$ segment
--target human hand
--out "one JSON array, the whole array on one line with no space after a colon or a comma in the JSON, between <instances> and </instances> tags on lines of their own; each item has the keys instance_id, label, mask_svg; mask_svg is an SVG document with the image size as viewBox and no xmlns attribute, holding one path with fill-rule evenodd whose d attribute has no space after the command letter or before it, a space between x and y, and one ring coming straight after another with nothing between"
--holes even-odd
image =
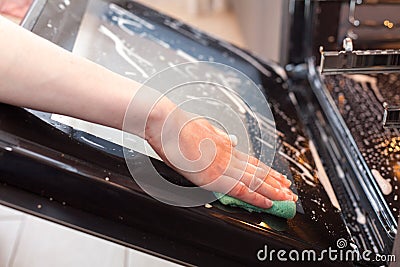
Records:
<instances>
[{"instance_id":1,"label":"human hand","mask_svg":"<svg viewBox=\"0 0 400 267\"><path fill-rule=\"evenodd\" d=\"M292 200L297 201L298 197L289 189L291 182L284 176L253 157L247 155L235 149L228 135L212 125L205 119L172 106L166 112L152 111L155 116L150 116L146 125L145 138L152 147L163 160L167 164L195 184L211 191L222 192L256 206L263 208L270 208L273 204L271 200Z\"/></svg>"}]
</instances>

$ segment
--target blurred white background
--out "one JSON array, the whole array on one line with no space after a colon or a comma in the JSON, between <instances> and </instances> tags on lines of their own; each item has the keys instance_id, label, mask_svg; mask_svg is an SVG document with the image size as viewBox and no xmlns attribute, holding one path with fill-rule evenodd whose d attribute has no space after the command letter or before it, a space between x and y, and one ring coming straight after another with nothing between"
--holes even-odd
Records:
<instances>
[{"instance_id":1,"label":"blurred white background","mask_svg":"<svg viewBox=\"0 0 400 267\"><path fill-rule=\"evenodd\" d=\"M181 20L189 24L220 38L230 42L240 47L245 48L265 59L270 59L277 62L282 61L281 52L284 47L287 31L282 19L287 16L289 5L289 0L183 0L138 0L138 1L159 11Z\"/></svg>"},{"instance_id":2,"label":"blurred white background","mask_svg":"<svg viewBox=\"0 0 400 267\"><path fill-rule=\"evenodd\" d=\"M289 6L289 0L137 0L137 1L207 32L217 37L230 42L240 47L245 48L251 51L262 58L269 59L279 62L284 62L280 52L286 50L287 26L283 23L288 14ZM0 13L18 23L23 17L32 0L0 0Z\"/></svg>"}]
</instances>

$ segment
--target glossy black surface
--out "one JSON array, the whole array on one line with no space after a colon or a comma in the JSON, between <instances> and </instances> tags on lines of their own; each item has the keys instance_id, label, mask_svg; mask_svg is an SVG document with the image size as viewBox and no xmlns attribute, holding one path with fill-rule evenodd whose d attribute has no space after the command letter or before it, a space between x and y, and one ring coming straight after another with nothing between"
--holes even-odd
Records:
<instances>
[{"instance_id":1,"label":"glossy black surface","mask_svg":"<svg viewBox=\"0 0 400 267\"><path fill-rule=\"evenodd\" d=\"M340 238L350 239L341 213L333 205L319 179L314 157L310 150L310 143L290 97L284 71L272 63L262 62L245 51L224 42L219 41L170 18L133 2L119 1L120 7L151 23L156 28L152 34L171 44L169 50L180 49L194 58L204 60L204 55L209 55L206 59L231 65L248 75L263 91L269 102L275 118L278 134L278 152L273 166L291 178L300 197L299 211L294 219L288 221L268 215L251 213L235 208L224 207L217 203L211 203L212 207L182 208L165 205L146 195L132 180L122 156L121 148L109 142L71 128L51 120L50 114L38 113L33 114L25 110L5 105L0 105L0 165L1 199L3 203L102 237L116 242L188 264L207 266L225 265L236 266L254 266L267 264L257 261L256 254L266 243L270 248L325 249L329 246L336 248L336 241ZM176 183L186 183L184 179L161 162L153 160L156 167L164 177ZM69 48L76 35L73 29L64 43L59 36L62 26L57 32L42 34L63 47ZM52 20L56 23L64 22L62 16L72 16L68 12L69 8L77 8L72 4ZM47 26L40 26L40 18L33 28L34 32L40 34L49 30ZM133 159L140 163L145 156L139 153L133 153ZM98 149L90 143L102 143L103 149ZM81 18L74 16L74 22L80 22ZM142 38L148 42L153 38ZM53 8L54 2L46 8ZM37 209L39 203L43 208Z\"/></svg>"},{"instance_id":2,"label":"glossy black surface","mask_svg":"<svg viewBox=\"0 0 400 267\"><path fill-rule=\"evenodd\" d=\"M1 132L1 179L3 190L22 190L31 196L26 202L13 193L10 200L6 194L1 195L2 201L20 208L30 209L35 214L40 216L45 215L56 221L69 224L80 229L129 246L137 246L162 255L194 264L215 264L220 256L225 261L238 261L244 264L256 264L255 252L265 244L272 248L303 248L312 247L318 249L324 248L338 236L346 236L345 232L340 230L340 225L331 224L332 219L339 218L339 213L326 211L327 216L312 218L314 213L296 215L295 219L287 221L268 215L251 214L241 210L223 207L218 204L209 209L202 207L189 209L172 207L158 202L146 195L132 182L122 159L95 150L74 140L23 110L2 105L1 127L8 132ZM134 239L128 232L142 230L144 236L156 235L155 241L149 240L144 247L142 241ZM160 166L170 178L177 175L164 166ZM167 239L173 246L165 246L157 239ZM201 250L202 258L193 257L193 251ZM73 215L78 212L84 214L92 219L81 219L81 215ZM32 141L26 141L9 133L15 133ZM329 219L330 232L325 227L325 219ZM227 242L234 235L236 242ZM174 246L186 248L177 250ZM119 228L128 230L121 233ZM111 223L112 228L105 227ZM36 208L40 204L42 209ZM300 193L303 198L306 194Z\"/></svg>"}]
</instances>

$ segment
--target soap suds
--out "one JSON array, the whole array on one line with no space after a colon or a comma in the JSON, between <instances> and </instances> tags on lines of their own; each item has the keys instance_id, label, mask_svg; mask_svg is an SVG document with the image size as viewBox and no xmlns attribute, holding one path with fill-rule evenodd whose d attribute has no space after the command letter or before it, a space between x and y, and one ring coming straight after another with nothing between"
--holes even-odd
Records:
<instances>
[{"instance_id":1,"label":"soap suds","mask_svg":"<svg viewBox=\"0 0 400 267\"><path fill-rule=\"evenodd\" d=\"M381 174L380 172L375 169L372 169L371 171L382 192L385 195L389 195L392 191L392 186L389 179L384 179Z\"/></svg>"},{"instance_id":2,"label":"soap suds","mask_svg":"<svg viewBox=\"0 0 400 267\"><path fill-rule=\"evenodd\" d=\"M358 223L362 224L366 224L366 219L365 215L361 212L359 208L357 207L356 209L355 207L356 217L357 215L356 219Z\"/></svg>"},{"instance_id":3,"label":"soap suds","mask_svg":"<svg viewBox=\"0 0 400 267\"><path fill-rule=\"evenodd\" d=\"M330 199L333 206L340 210L341 210L341 208L337 199L335 193L327 175L324 168L316 148L313 142L311 140L309 143L311 154L313 155L314 161L316 165L318 176L320 181L328 195L329 199Z\"/></svg>"}]
</instances>

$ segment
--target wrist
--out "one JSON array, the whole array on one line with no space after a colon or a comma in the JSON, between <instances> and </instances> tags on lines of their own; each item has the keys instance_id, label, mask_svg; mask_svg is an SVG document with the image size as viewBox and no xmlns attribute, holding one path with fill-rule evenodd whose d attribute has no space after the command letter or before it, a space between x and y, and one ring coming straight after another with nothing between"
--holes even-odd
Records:
<instances>
[{"instance_id":1,"label":"wrist","mask_svg":"<svg viewBox=\"0 0 400 267\"><path fill-rule=\"evenodd\" d=\"M176 116L183 112L179 107L167 98L164 97L158 101L156 105L152 108L147 118L145 130L143 138L149 141L159 136L160 136L166 121L169 119L176 120Z\"/></svg>"}]
</instances>

